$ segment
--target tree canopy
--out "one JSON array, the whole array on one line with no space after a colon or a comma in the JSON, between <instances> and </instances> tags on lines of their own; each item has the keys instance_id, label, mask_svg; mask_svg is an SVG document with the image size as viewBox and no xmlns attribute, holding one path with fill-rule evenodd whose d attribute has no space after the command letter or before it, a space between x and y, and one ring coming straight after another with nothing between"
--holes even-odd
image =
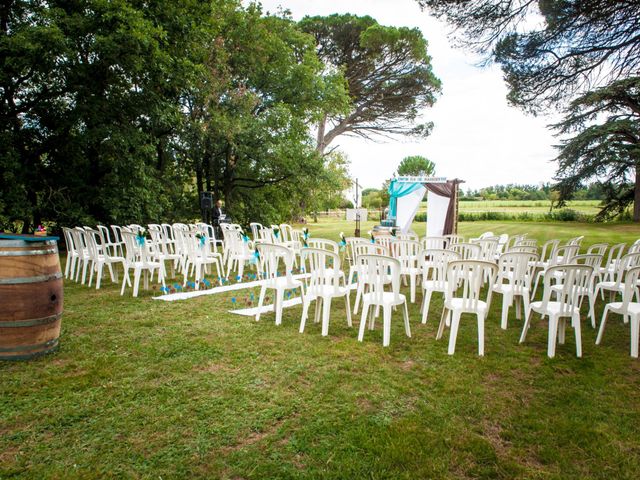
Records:
<instances>
[{"instance_id":1,"label":"tree canopy","mask_svg":"<svg viewBox=\"0 0 640 480\"><path fill-rule=\"evenodd\" d=\"M640 67L640 0L611 1L591 0L482 0L471 2L454 2L443 0L417 0L437 17L444 19L454 25L457 40L463 45L485 55L487 60L494 60L502 66L510 92L508 98L514 104L532 112L539 112L549 107L563 106L575 96L612 81L635 74Z\"/></svg>"},{"instance_id":2,"label":"tree canopy","mask_svg":"<svg viewBox=\"0 0 640 480\"><path fill-rule=\"evenodd\" d=\"M408 156L403 159L399 165L397 171L398 175L418 175L422 174L427 175L435 175L435 163L425 157L417 155L412 156Z\"/></svg>"},{"instance_id":3,"label":"tree canopy","mask_svg":"<svg viewBox=\"0 0 640 480\"><path fill-rule=\"evenodd\" d=\"M640 180L640 77L617 81L579 97L572 102L564 120L556 125L559 135L577 133L572 137L563 140L559 148L559 167L557 175L561 204L573 197L575 191L590 179L601 179L606 187L605 207L600 213L600 218L609 218L624 211L629 204L634 203L634 219L640 219Z\"/></svg>"},{"instance_id":4,"label":"tree canopy","mask_svg":"<svg viewBox=\"0 0 640 480\"><path fill-rule=\"evenodd\" d=\"M197 192L209 189L225 199L231 214L241 223L252 217L266 222L289 218L305 208L335 202L347 180L345 159L324 158L317 153L308 128L325 113L348 108L343 84L324 75L325 66L317 56L315 41L286 16L266 16L256 4L242 5L237 0L126 2L87 0L79 2L11 0L0 8L0 228L12 228L18 221L25 232L46 219L59 225L164 221L198 218ZM308 191L311 185L316 189L311 203Z\"/></svg>"},{"instance_id":5,"label":"tree canopy","mask_svg":"<svg viewBox=\"0 0 640 480\"><path fill-rule=\"evenodd\" d=\"M422 110L433 105L440 90L440 82L433 73L427 50L427 42L418 28L382 26L369 16L360 17L348 14L335 14L327 17L306 17L300 21L300 27L315 37L319 57L326 64L325 77L334 85L340 85L339 79L344 76L349 102L346 108L336 108L336 102L328 104L332 109L325 110L319 125L317 148L321 153L338 135L349 134L368 138L378 135L428 135L432 128L432 123L418 123ZM337 93L328 98L340 98Z\"/></svg>"},{"instance_id":6,"label":"tree canopy","mask_svg":"<svg viewBox=\"0 0 640 480\"><path fill-rule=\"evenodd\" d=\"M476 2L451 2L440 0L417 0L438 17L448 20L456 29L456 36L462 44L486 55L485 60L500 63L509 89L508 100L528 112L539 113L552 109L564 111L564 120L553 126L561 137L559 148L557 177L560 203L570 198L583 183L595 180L606 184L607 200L599 218L607 218L622 211L634 200L634 221L640 221L640 152L638 148L638 133L640 126L638 95L638 80L640 69L640 0L617 1L577 0L483 0Z\"/></svg>"}]
</instances>

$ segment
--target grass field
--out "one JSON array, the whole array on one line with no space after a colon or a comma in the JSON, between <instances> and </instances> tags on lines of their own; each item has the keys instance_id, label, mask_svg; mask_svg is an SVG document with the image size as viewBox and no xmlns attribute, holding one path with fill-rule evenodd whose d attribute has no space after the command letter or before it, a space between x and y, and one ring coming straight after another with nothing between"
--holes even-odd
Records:
<instances>
[{"instance_id":1,"label":"grass field","mask_svg":"<svg viewBox=\"0 0 640 480\"><path fill-rule=\"evenodd\" d=\"M393 318L390 347L383 349L380 325L357 343L356 328L347 328L341 301L333 306L329 337L321 338L319 325L309 322L305 334L298 334L300 307L285 310L283 325L276 327L270 314L257 321L227 313L232 308L231 295L213 295L172 303L151 300L157 291L143 292L138 299L119 295L119 287L106 281L100 292L68 281L65 286L65 312L60 350L51 356L24 363L0 363L0 478L74 478L375 479L462 478L636 479L640 469L640 361L629 358L629 328L617 317L611 317L602 346L594 346L595 332L583 318L583 358L577 360L572 330L552 361L546 357L546 324L536 316L526 344L518 345L521 323L512 317L507 331L499 329L500 297L495 298L486 327L486 357L478 358L475 320L464 316L454 357L446 355L447 341L434 339L443 302L434 294L428 324L419 324L418 304L410 305L412 338L405 337L399 311ZM561 223L473 222L460 224L461 233L472 236L486 230L511 233L526 231L540 239L586 235L585 243L632 241L640 236L638 226ZM312 235L333 237L354 227L344 222L309 224Z\"/></svg>"},{"instance_id":2,"label":"grass field","mask_svg":"<svg viewBox=\"0 0 640 480\"><path fill-rule=\"evenodd\" d=\"M482 212L526 213L537 214L543 214L549 212L550 208L550 201L532 201L510 200L493 200L491 201L460 201L459 206L461 212L477 213ZM585 214L594 215L598 213L600 201L594 200L582 200L578 201L569 201L565 207Z\"/></svg>"}]
</instances>

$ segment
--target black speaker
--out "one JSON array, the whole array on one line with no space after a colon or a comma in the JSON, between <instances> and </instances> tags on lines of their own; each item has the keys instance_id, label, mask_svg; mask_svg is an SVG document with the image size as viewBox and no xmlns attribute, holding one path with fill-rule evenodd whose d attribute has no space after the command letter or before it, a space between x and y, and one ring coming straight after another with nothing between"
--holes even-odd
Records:
<instances>
[{"instance_id":1,"label":"black speaker","mask_svg":"<svg viewBox=\"0 0 640 480\"><path fill-rule=\"evenodd\" d=\"M213 193L211 192L206 192L206 191L200 193L200 201L201 209L204 210L209 210L213 209Z\"/></svg>"}]
</instances>

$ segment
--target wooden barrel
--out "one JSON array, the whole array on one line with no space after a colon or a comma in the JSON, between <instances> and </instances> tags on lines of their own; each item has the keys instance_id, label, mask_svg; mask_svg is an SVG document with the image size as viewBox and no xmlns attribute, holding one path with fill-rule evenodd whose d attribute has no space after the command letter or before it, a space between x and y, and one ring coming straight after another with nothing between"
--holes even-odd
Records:
<instances>
[{"instance_id":1,"label":"wooden barrel","mask_svg":"<svg viewBox=\"0 0 640 480\"><path fill-rule=\"evenodd\" d=\"M0 360L24 360L51 352L58 346L63 308L63 282L58 253L56 237L39 237L33 236L0 234Z\"/></svg>"}]
</instances>

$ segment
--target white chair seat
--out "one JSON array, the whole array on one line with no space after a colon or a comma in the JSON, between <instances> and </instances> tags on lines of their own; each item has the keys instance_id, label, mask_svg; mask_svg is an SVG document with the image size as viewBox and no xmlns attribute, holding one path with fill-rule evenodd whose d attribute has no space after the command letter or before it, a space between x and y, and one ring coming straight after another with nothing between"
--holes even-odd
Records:
<instances>
[{"instance_id":1,"label":"white chair seat","mask_svg":"<svg viewBox=\"0 0 640 480\"><path fill-rule=\"evenodd\" d=\"M406 297L402 294L398 294L396 300L394 300L394 292L382 292L381 296L377 293L365 293L363 296L363 301L376 304L381 303L393 305L401 305L406 301Z\"/></svg>"}]
</instances>

